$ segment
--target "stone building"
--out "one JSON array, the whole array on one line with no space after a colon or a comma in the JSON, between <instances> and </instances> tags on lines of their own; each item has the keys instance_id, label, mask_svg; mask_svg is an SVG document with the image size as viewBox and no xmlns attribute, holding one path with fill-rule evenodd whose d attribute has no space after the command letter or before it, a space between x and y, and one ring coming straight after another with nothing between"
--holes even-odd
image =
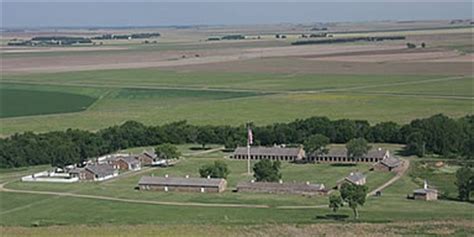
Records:
<instances>
[{"instance_id":1,"label":"stone building","mask_svg":"<svg viewBox=\"0 0 474 237\"><path fill-rule=\"evenodd\" d=\"M284 161L295 161L302 160L305 155L303 148L299 147L280 147L282 146L266 147L259 146L257 147L250 147L250 160L260 160L264 159ZM231 158L235 159L239 159L248 160L248 152L247 147L238 147L234 152Z\"/></svg>"},{"instance_id":2,"label":"stone building","mask_svg":"<svg viewBox=\"0 0 474 237\"><path fill-rule=\"evenodd\" d=\"M437 200L438 198L438 190L433 188L429 188L427 181L424 181L424 185L423 189L417 189L413 191L413 198L416 200L423 200L428 201Z\"/></svg>"},{"instance_id":3,"label":"stone building","mask_svg":"<svg viewBox=\"0 0 474 237\"><path fill-rule=\"evenodd\" d=\"M140 190L147 190L162 191L166 192L170 191L185 192L199 192L203 193L207 192L211 192L215 193L222 192L226 189L227 183L226 179L210 178L189 178L188 176L184 178L180 177L167 177L169 176L162 177L144 176L138 181L138 186Z\"/></svg>"},{"instance_id":4,"label":"stone building","mask_svg":"<svg viewBox=\"0 0 474 237\"><path fill-rule=\"evenodd\" d=\"M339 148L330 148L327 154L313 154L307 155L309 156L304 159L308 162L325 163L360 163L358 162L365 163L376 163L386 158L390 157L390 151L381 148L373 149L369 150L367 154L363 157L359 159L355 160L350 157L348 157L347 150L344 146Z\"/></svg>"}]
</instances>

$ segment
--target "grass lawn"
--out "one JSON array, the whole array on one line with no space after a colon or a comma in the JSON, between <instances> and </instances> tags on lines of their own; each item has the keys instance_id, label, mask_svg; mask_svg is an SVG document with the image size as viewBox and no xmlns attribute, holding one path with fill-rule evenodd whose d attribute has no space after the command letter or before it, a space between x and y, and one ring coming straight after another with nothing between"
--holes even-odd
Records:
<instances>
[{"instance_id":1,"label":"grass lawn","mask_svg":"<svg viewBox=\"0 0 474 237\"><path fill-rule=\"evenodd\" d=\"M230 191L238 182L251 179L246 174L246 161L223 159L224 153L216 152L211 154L191 155L185 157L174 167L150 169L141 174L124 176L104 182L94 183L61 184L41 183L23 183L18 181L20 176L46 167L35 167L8 172L0 169L0 180L10 182L5 188L65 192L113 197L125 199L179 202L250 204L268 205L268 208L241 208L174 206L145 204L71 197L0 192L0 226L39 226L62 225L97 225L106 226L143 224L148 225L194 225L230 225L307 224L334 223L333 219L329 218L332 213L328 208L281 209L277 206L304 206L327 205L327 197L320 196L311 198L297 195L287 195L235 193ZM384 191L381 197L369 197L364 206L360 207L361 222L437 221L452 220L474 220L474 208L472 204L454 201L440 200L432 202L409 200L405 196L421 186L410 176L405 176ZM181 193L168 193L133 190L142 174L160 176L167 174L171 176L198 175L198 170L201 165L220 159L226 162L231 170L229 180L229 190L221 194ZM369 167L365 165L349 166L332 166L328 164L309 164L303 165L283 163L282 168L284 182L296 181L301 182L309 181L314 183L323 182L329 187L335 184L337 180L355 170L367 171ZM367 172L367 185L372 189L393 177L393 173L375 172ZM342 221L346 223L351 221L352 212L349 208L344 207L337 212L344 217ZM191 148L197 145L188 144L179 147L182 152L197 152ZM379 146L398 150L398 146L378 144ZM430 173L433 180L440 175L439 171ZM412 169L410 175L417 176L416 169ZM175 229L169 233L177 233Z\"/></svg>"}]
</instances>

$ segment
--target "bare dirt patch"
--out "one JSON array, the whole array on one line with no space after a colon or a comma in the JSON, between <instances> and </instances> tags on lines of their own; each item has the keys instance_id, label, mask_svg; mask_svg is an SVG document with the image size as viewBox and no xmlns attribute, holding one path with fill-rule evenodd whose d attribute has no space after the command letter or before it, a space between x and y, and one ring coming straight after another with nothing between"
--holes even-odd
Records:
<instances>
[{"instance_id":1,"label":"bare dirt patch","mask_svg":"<svg viewBox=\"0 0 474 237\"><path fill-rule=\"evenodd\" d=\"M169 67L216 63L225 62L232 62L252 59L272 57L282 57L321 54L330 54L346 52L360 52L385 49L396 49L403 46L367 45L310 45L304 46L268 47L262 48L240 49L232 48L228 49L184 50L162 51L149 52L145 51L135 51L115 53L104 53L100 54L84 55L46 56L3 58L2 63L4 73L41 72L57 72L87 70L134 68L161 67ZM195 56L199 53L199 57Z\"/></svg>"}]
</instances>

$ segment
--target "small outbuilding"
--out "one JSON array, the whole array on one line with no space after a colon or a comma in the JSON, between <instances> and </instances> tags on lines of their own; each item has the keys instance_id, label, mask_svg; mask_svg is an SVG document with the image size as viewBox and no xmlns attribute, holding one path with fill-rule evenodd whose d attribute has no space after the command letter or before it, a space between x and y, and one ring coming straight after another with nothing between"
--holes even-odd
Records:
<instances>
[{"instance_id":1,"label":"small outbuilding","mask_svg":"<svg viewBox=\"0 0 474 237\"><path fill-rule=\"evenodd\" d=\"M348 183L356 185L365 185L366 183L366 177L363 173L359 172L352 172L342 180L341 180L337 183L337 187L339 190L343 183Z\"/></svg>"},{"instance_id":2,"label":"small outbuilding","mask_svg":"<svg viewBox=\"0 0 474 237\"><path fill-rule=\"evenodd\" d=\"M413 191L413 198L416 200L423 200L428 201L437 200L438 198L438 190L433 188L429 188L428 184L425 180L423 189L417 189Z\"/></svg>"},{"instance_id":3,"label":"small outbuilding","mask_svg":"<svg viewBox=\"0 0 474 237\"><path fill-rule=\"evenodd\" d=\"M117 176L119 171L115 169L112 165L104 163L105 164L89 164L84 167L80 168L75 168L69 171L70 176L73 177L78 177L80 181L81 180L100 181L106 180Z\"/></svg>"},{"instance_id":4,"label":"small outbuilding","mask_svg":"<svg viewBox=\"0 0 474 237\"><path fill-rule=\"evenodd\" d=\"M153 149L149 151L145 150L137 156L137 158L140 162L142 165L147 166L156 165L159 160L160 160Z\"/></svg>"},{"instance_id":5,"label":"small outbuilding","mask_svg":"<svg viewBox=\"0 0 474 237\"><path fill-rule=\"evenodd\" d=\"M144 176L138 181L138 186L140 190L147 190L162 191L166 192L170 191L187 192L210 192L217 193L225 191L228 182L224 179L216 178L190 178L187 176L183 178L181 177L167 177L169 176L162 177Z\"/></svg>"},{"instance_id":6,"label":"small outbuilding","mask_svg":"<svg viewBox=\"0 0 474 237\"><path fill-rule=\"evenodd\" d=\"M113 162L116 167L121 170L125 170L136 171L141 169L141 165L140 161L133 156L129 156L125 157L120 157L116 158Z\"/></svg>"},{"instance_id":7,"label":"small outbuilding","mask_svg":"<svg viewBox=\"0 0 474 237\"><path fill-rule=\"evenodd\" d=\"M376 164L375 167L378 170L384 171L388 171L388 172L397 170L397 168L401 166L402 162L401 160L395 157L391 156L385 158Z\"/></svg>"}]
</instances>

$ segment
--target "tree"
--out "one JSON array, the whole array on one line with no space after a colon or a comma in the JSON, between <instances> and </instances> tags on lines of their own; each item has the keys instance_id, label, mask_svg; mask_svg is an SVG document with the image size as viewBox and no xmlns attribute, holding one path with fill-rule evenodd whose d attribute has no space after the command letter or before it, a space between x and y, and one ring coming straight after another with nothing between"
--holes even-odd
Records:
<instances>
[{"instance_id":1,"label":"tree","mask_svg":"<svg viewBox=\"0 0 474 237\"><path fill-rule=\"evenodd\" d=\"M208 176L212 178L222 178L226 179L228 175L230 172L226 163L222 161L216 161L212 164L203 165L199 170L200 176L204 178L208 177Z\"/></svg>"},{"instance_id":2,"label":"tree","mask_svg":"<svg viewBox=\"0 0 474 237\"><path fill-rule=\"evenodd\" d=\"M424 42L422 42L421 45L422 48L425 48L426 47L426 43Z\"/></svg>"},{"instance_id":3,"label":"tree","mask_svg":"<svg viewBox=\"0 0 474 237\"><path fill-rule=\"evenodd\" d=\"M350 140L346 145L347 151L347 157L348 157L354 160L357 160L361 158L365 155L367 154L371 147L368 145L367 141L363 138L358 138Z\"/></svg>"},{"instance_id":4,"label":"tree","mask_svg":"<svg viewBox=\"0 0 474 237\"><path fill-rule=\"evenodd\" d=\"M335 212L341 207L343 206L343 202L341 196L338 194L331 194L329 198L329 208L330 208Z\"/></svg>"},{"instance_id":5,"label":"tree","mask_svg":"<svg viewBox=\"0 0 474 237\"><path fill-rule=\"evenodd\" d=\"M456 180L455 185L456 185L458 189L459 199L462 200L469 201L470 197L470 192L474 190L474 171L470 168L466 166L463 167L457 170L456 175Z\"/></svg>"},{"instance_id":6,"label":"tree","mask_svg":"<svg viewBox=\"0 0 474 237\"><path fill-rule=\"evenodd\" d=\"M425 154L425 144L423 134L420 132L412 132L407 138L405 151L410 155L416 155L419 157L423 157Z\"/></svg>"},{"instance_id":7,"label":"tree","mask_svg":"<svg viewBox=\"0 0 474 237\"><path fill-rule=\"evenodd\" d=\"M255 164L253 169L254 173L254 177L255 177L257 181L270 182L276 182L281 179L282 176L280 172L280 168L281 164L280 161L275 161L273 162L269 160L265 159L260 161Z\"/></svg>"},{"instance_id":8,"label":"tree","mask_svg":"<svg viewBox=\"0 0 474 237\"><path fill-rule=\"evenodd\" d=\"M208 144L212 141L215 136L215 134L212 128L208 126L204 126L206 127L201 127L198 132L196 140L199 144L201 144L203 149L205 148L206 144Z\"/></svg>"},{"instance_id":9,"label":"tree","mask_svg":"<svg viewBox=\"0 0 474 237\"><path fill-rule=\"evenodd\" d=\"M319 155L324 154L328 152L328 150L326 147L330 142L329 138L325 136L320 134L316 134L309 137L304 143L304 149L307 155L316 154L314 155Z\"/></svg>"},{"instance_id":10,"label":"tree","mask_svg":"<svg viewBox=\"0 0 474 237\"><path fill-rule=\"evenodd\" d=\"M155 148L155 152L158 158L159 157L161 159L179 159L179 158L181 155L176 146L173 145L168 143L166 143L164 144L159 145Z\"/></svg>"},{"instance_id":11,"label":"tree","mask_svg":"<svg viewBox=\"0 0 474 237\"><path fill-rule=\"evenodd\" d=\"M406 44L408 49L409 47L411 49L412 48L416 48L416 45L412 43L408 43Z\"/></svg>"},{"instance_id":12,"label":"tree","mask_svg":"<svg viewBox=\"0 0 474 237\"><path fill-rule=\"evenodd\" d=\"M344 201L348 203L348 206L352 209L354 214L354 218L357 219L359 218L358 207L364 205L366 198L368 188L364 185L357 185L348 183L344 183L341 187L341 196Z\"/></svg>"}]
</instances>

